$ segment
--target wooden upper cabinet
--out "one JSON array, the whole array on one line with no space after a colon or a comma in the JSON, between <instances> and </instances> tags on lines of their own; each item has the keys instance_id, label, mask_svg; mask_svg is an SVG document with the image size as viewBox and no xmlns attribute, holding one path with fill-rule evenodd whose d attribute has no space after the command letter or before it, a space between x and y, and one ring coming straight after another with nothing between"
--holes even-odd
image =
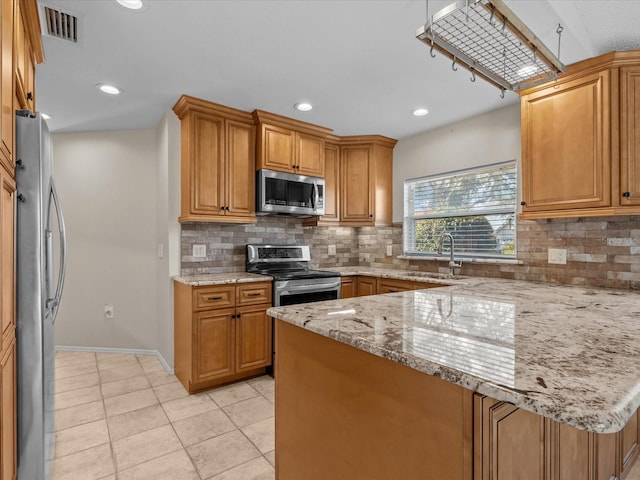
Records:
<instances>
[{"instance_id":1,"label":"wooden upper cabinet","mask_svg":"<svg viewBox=\"0 0 640 480\"><path fill-rule=\"evenodd\" d=\"M255 110L252 115L258 127L257 154L257 169L266 169L318 177L324 177L325 171L325 138L331 133L331 129L266 112L259 110Z\"/></svg>"},{"instance_id":2,"label":"wooden upper cabinet","mask_svg":"<svg viewBox=\"0 0 640 480\"><path fill-rule=\"evenodd\" d=\"M324 197L325 215L318 217L312 217L305 219L304 224L313 226L320 225L337 225L340 220L340 156L339 137L332 136L327 138L325 143L324 164L324 174L325 184Z\"/></svg>"},{"instance_id":3,"label":"wooden upper cabinet","mask_svg":"<svg viewBox=\"0 0 640 480\"><path fill-rule=\"evenodd\" d=\"M20 0L12 3L15 5L14 16L15 89L18 108L35 111L35 65L44 61L44 55L42 47L40 26L36 2L31 0ZM3 3L11 3L6 0L2 0Z\"/></svg>"},{"instance_id":4,"label":"wooden upper cabinet","mask_svg":"<svg viewBox=\"0 0 640 480\"><path fill-rule=\"evenodd\" d=\"M365 226L392 225L392 176L393 148L397 140L380 136L372 136L341 137L340 144L340 183L341 187L340 200L340 224L347 226Z\"/></svg>"},{"instance_id":5,"label":"wooden upper cabinet","mask_svg":"<svg viewBox=\"0 0 640 480\"><path fill-rule=\"evenodd\" d=\"M610 72L605 70L553 86L522 97L522 168L524 212L544 210L562 210L611 206L610 133Z\"/></svg>"},{"instance_id":6,"label":"wooden upper cabinet","mask_svg":"<svg viewBox=\"0 0 640 480\"><path fill-rule=\"evenodd\" d=\"M250 114L224 106L187 96L182 96L173 108L181 121L181 212L180 221L199 221L241 223L255 223L255 128Z\"/></svg>"},{"instance_id":7,"label":"wooden upper cabinet","mask_svg":"<svg viewBox=\"0 0 640 480\"><path fill-rule=\"evenodd\" d=\"M620 204L640 206L640 65L633 67L624 67L620 69L620 80L621 84L620 93L620 115L621 119L620 132Z\"/></svg>"},{"instance_id":8,"label":"wooden upper cabinet","mask_svg":"<svg viewBox=\"0 0 640 480\"><path fill-rule=\"evenodd\" d=\"M13 1L2 0L0 4L0 69L1 76L0 85L0 160L11 173L14 169L15 161L13 157L14 145L14 87L13 74L14 70L13 61L14 11Z\"/></svg>"},{"instance_id":9,"label":"wooden upper cabinet","mask_svg":"<svg viewBox=\"0 0 640 480\"><path fill-rule=\"evenodd\" d=\"M521 218L541 218L640 214L640 100L640 50L609 53L569 66L567 73L559 78L557 84L552 83L521 91L522 137L522 199L524 203Z\"/></svg>"}]
</instances>

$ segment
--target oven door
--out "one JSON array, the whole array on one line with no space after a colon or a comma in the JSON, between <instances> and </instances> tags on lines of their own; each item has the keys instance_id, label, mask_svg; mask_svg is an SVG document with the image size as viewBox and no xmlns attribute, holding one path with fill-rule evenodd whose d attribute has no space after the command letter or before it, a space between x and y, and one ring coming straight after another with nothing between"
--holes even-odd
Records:
<instances>
[{"instance_id":1,"label":"oven door","mask_svg":"<svg viewBox=\"0 0 640 480\"><path fill-rule=\"evenodd\" d=\"M340 277L334 278L309 279L276 281L274 284L274 306L282 306L328 300L340 299L340 288L341 284Z\"/></svg>"}]
</instances>

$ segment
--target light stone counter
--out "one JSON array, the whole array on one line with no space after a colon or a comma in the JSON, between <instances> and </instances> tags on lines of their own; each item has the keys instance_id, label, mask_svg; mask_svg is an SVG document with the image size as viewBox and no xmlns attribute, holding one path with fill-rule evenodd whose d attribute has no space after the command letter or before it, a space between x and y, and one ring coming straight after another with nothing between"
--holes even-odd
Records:
<instances>
[{"instance_id":1,"label":"light stone counter","mask_svg":"<svg viewBox=\"0 0 640 480\"><path fill-rule=\"evenodd\" d=\"M640 405L640 292L576 287L497 279L466 277L462 283L452 286L273 308L267 313L279 319L470 389L577 428L603 433L618 432ZM360 275L361 269L353 267Z\"/></svg>"},{"instance_id":2,"label":"light stone counter","mask_svg":"<svg viewBox=\"0 0 640 480\"><path fill-rule=\"evenodd\" d=\"M243 272L236 272L234 273L228 273L210 274L183 276L177 276L173 277L174 280L190 286L205 286L231 284L267 281L272 281L272 276L261 275Z\"/></svg>"},{"instance_id":3,"label":"light stone counter","mask_svg":"<svg viewBox=\"0 0 640 480\"><path fill-rule=\"evenodd\" d=\"M462 283L467 279L472 278L466 276L437 273L433 273L416 271L391 269L373 268L367 267L353 266L351 267L321 268L321 269L340 273L341 276L366 276L389 279L405 280L409 281L435 283L440 283L444 285L448 285Z\"/></svg>"}]
</instances>

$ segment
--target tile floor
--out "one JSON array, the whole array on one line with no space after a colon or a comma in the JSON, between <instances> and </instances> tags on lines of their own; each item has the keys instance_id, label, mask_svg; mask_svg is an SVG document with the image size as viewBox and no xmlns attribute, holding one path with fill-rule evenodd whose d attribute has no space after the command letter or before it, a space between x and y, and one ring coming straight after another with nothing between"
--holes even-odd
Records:
<instances>
[{"instance_id":1,"label":"tile floor","mask_svg":"<svg viewBox=\"0 0 640 480\"><path fill-rule=\"evenodd\" d=\"M58 351L56 357L56 440L52 480L79 480L84 479L107 480L178 480L274 480L274 381L267 376L189 396L175 376L167 374L155 356L101 353Z\"/></svg>"}]
</instances>

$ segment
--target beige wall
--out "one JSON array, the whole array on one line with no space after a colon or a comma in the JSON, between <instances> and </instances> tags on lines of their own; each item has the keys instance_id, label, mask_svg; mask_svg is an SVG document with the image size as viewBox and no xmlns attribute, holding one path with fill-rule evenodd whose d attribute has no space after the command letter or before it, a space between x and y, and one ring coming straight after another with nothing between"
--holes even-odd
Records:
<instances>
[{"instance_id":1,"label":"beige wall","mask_svg":"<svg viewBox=\"0 0 640 480\"><path fill-rule=\"evenodd\" d=\"M65 289L56 325L56 345L71 346L144 349L156 350L158 332L156 290L157 267L156 243L156 130L53 134L54 174L65 217L68 237L68 262ZM102 309L107 302L115 307L115 319L105 319Z\"/></svg>"},{"instance_id":2,"label":"beige wall","mask_svg":"<svg viewBox=\"0 0 640 480\"><path fill-rule=\"evenodd\" d=\"M394 150L393 173L393 223L403 222L403 181L408 179L457 170L515 159L519 162L521 157L520 132L520 105L515 104L433 130L400 140Z\"/></svg>"}]
</instances>

